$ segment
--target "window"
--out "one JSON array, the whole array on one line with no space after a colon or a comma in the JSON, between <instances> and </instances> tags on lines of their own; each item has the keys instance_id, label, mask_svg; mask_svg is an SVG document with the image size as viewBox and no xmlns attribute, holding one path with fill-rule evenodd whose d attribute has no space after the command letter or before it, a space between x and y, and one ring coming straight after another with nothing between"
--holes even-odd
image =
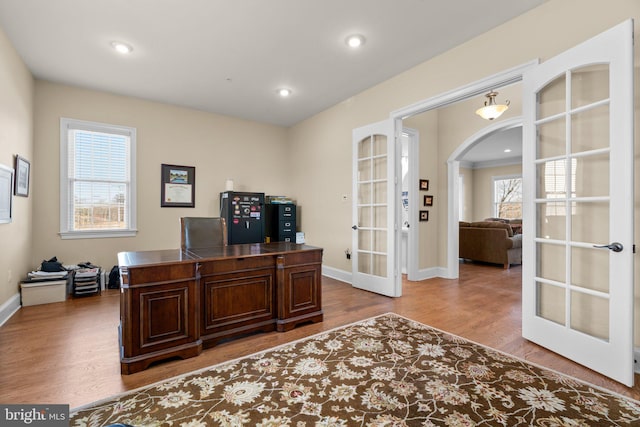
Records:
<instances>
[{"instance_id":1,"label":"window","mask_svg":"<svg viewBox=\"0 0 640 427\"><path fill-rule=\"evenodd\" d=\"M133 128L62 118L60 123L61 131L60 150L61 154L60 161L60 234L63 239L76 238L90 238L134 236L136 231L135 162L136 130Z\"/></svg>"},{"instance_id":2,"label":"window","mask_svg":"<svg viewBox=\"0 0 640 427\"><path fill-rule=\"evenodd\" d=\"M499 218L510 219L518 219L522 218L522 177L518 175L516 176L493 177L494 211L494 216Z\"/></svg>"},{"instance_id":3,"label":"window","mask_svg":"<svg viewBox=\"0 0 640 427\"><path fill-rule=\"evenodd\" d=\"M567 190L571 191L569 197L576 198L576 179L577 159L571 159L570 182L568 186L567 179L566 160L557 160L547 161L544 165L544 188L546 199L561 199L561 201L555 202L549 201L546 205L546 216L566 216L566 202L564 201L567 197ZM575 203L571 204L572 215L575 215Z\"/></svg>"}]
</instances>

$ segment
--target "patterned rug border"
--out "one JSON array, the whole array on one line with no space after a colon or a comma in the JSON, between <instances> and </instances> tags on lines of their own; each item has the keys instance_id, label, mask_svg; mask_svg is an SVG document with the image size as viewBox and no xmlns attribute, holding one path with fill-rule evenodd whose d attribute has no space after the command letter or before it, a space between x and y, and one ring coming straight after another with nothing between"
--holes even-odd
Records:
<instances>
[{"instance_id":1,"label":"patterned rug border","mask_svg":"<svg viewBox=\"0 0 640 427\"><path fill-rule=\"evenodd\" d=\"M412 319L394 312L388 312L342 325L301 338L259 351L242 356L192 371L167 378L129 390L124 391L71 409L69 414L72 416L79 412L91 407L99 405L109 401L117 399L125 395L131 394L175 380L186 376L199 374L222 365L234 363L243 359L249 358L269 352L326 334L385 316L394 316L419 325L425 326L441 333L466 341L470 343L506 356L513 359L573 380L585 386L591 387L605 393L608 393L616 397L630 401L640 405L640 401L604 387L593 384L589 382L573 376L505 352L438 328Z\"/></svg>"},{"instance_id":2,"label":"patterned rug border","mask_svg":"<svg viewBox=\"0 0 640 427\"><path fill-rule=\"evenodd\" d=\"M496 352L513 359L533 366L539 369L545 370L567 378L571 379L584 385L598 390L602 392L608 393L619 398L625 399L640 405L640 401L605 387L597 385L549 367L528 360L523 358L483 344L479 343L475 341L429 325L414 320L398 314L396 313L390 312L382 315L392 314L405 319L410 322L417 323L433 329L441 333L456 337L483 348ZM369 320L367 318L361 321ZM379 317L380 316L376 316L372 318ZM585 366L577 364L583 367Z\"/></svg>"}]
</instances>

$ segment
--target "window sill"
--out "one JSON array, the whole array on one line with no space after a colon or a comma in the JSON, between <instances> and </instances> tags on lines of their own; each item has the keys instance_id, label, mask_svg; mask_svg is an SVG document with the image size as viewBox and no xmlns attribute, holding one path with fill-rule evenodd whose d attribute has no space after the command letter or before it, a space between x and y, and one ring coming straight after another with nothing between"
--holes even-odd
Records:
<instances>
[{"instance_id":1,"label":"window sill","mask_svg":"<svg viewBox=\"0 0 640 427\"><path fill-rule=\"evenodd\" d=\"M81 239L104 238L134 237L137 235L137 230L92 230L90 231L68 231L59 233L60 237L64 240L69 239Z\"/></svg>"}]
</instances>

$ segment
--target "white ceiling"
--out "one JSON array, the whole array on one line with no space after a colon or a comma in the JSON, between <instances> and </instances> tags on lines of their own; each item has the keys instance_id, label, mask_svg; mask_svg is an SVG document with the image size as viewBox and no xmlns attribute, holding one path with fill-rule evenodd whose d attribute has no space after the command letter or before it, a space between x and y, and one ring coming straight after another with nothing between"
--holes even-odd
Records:
<instances>
[{"instance_id":1,"label":"white ceiling","mask_svg":"<svg viewBox=\"0 0 640 427\"><path fill-rule=\"evenodd\" d=\"M198 109L277 125L290 126L519 15L547 0L196 0L0 0L0 26L36 78ZM367 41L359 51L348 50L344 38L351 33L363 34ZM130 43L135 50L128 56L119 55L109 46L113 39ZM284 86L293 89L293 95L285 100L276 96L276 89Z\"/></svg>"},{"instance_id":2,"label":"white ceiling","mask_svg":"<svg viewBox=\"0 0 640 427\"><path fill-rule=\"evenodd\" d=\"M468 151L464 155L462 161L467 167L476 168L488 167L518 163L522 162L522 127L516 127L490 134L481 140ZM504 152L507 148L510 152Z\"/></svg>"}]
</instances>

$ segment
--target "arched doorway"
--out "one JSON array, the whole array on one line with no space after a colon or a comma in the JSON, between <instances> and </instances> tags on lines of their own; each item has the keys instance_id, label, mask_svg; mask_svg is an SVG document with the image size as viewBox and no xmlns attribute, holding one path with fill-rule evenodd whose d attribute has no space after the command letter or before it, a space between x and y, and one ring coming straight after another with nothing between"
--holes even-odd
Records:
<instances>
[{"instance_id":1,"label":"arched doorway","mask_svg":"<svg viewBox=\"0 0 640 427\"><path fill-rule=\"evenodd\" d=\"M460 162L466 153L480 141L499 132L523 126L521 116L498 122L484 128L474 134L465 140L450 156L447 162L448 168L448 211L449 215L448 230L448 257L449 277L453 277L457 278L459 274L458 256L459 250L459 221L460 185L459 181L460 169Z\"/></svg>"}]
</instances>

